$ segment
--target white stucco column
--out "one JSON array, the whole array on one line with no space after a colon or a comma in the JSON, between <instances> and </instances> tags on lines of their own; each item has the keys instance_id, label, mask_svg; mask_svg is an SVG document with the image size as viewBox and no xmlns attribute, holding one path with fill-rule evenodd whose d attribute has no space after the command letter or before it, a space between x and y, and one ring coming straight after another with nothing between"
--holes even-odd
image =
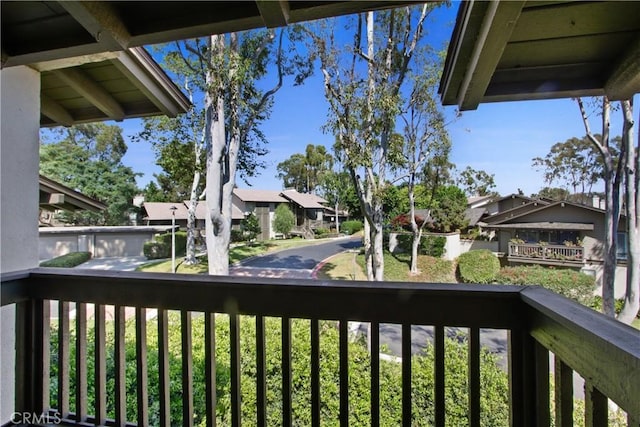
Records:
<instances>
[{"instance_id":1,"label":"white stucco column","mask_svg":"<svg viewBox=\"0 0 640 427\"><path fill-rule=\"evenodd\" d=\"M39 72L27 67L21 66L0 70L0 248L0 271L7 272L36 267L38 263L38 220L39 186L38 180L39 162L40 77ZM15 395L15 306L7 306L0 309L0 425L8 422L14 409Z\"/></svg>"}]
</instances>

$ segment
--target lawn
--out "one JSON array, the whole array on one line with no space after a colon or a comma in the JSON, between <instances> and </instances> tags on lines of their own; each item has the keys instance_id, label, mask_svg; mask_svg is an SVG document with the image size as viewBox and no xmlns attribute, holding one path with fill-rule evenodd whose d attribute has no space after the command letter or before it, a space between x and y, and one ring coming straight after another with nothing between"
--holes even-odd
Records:
<instances>
[{"instance_id":1,"label":"lawn","mask_svg":"<svg viewBox=\"0 0 640 427\"><path fill-rule=\"evenodd\" d=\"M428 256L420 256L418 262L420 273L416 275L409 275L410 261L410 256L406 254L393 255L385 251L385 270L384 275L386 281L432 282L437 283L457 283L455 276L455 266L454 262ZM364 254L344 253L330 259L318 272L318 278L326 280L366 280L364 265Z\"/></svg>"}]
</instances>

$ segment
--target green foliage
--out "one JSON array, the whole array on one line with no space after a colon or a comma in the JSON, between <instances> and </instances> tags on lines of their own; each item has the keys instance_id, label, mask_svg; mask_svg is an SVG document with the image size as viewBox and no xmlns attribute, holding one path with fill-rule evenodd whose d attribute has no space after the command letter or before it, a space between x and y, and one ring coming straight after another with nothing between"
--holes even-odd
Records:
<instances>
[{"instance_id":1,"label":"green foliage","mask_svg":"<svg viewBox=\"0 0 640 427\"><path fill-rule=\"evenodd\" d=\"M124 166L121 159L127 150L120 126L96 123L77 125L60 130L51 130L43 136L43 141L40 146L40 173L88 196L106 204L108 209L99 213L84 211L74 212L64 212L59 218L65 223L77 225L123 225L129 223L129 214L133 208L132 202L134 195L138 192L135 180L137 174L129 167ZM45 137L51 137L50 141L44 142Z\"/></svg>"},{"instance_id":2,"label":"green foliage","mask_svg":"<svg viewBox=\"0 0 640 427\"><path fill-rule=\"evenodd\" d=\"M175 246L176 256L181 256L185 255L186 251L186 245L187 235L186 231L175 231ZM160 234L155 236L155 241L163 243L167 245L171 248L172 240L172 233L168 232L169 233Z\"/></svg>"},{"instance_id":3,"label":"green foliage","mask_svg":"<svg viewBox=\"0 0 640 427\"><path fill-rule=\"evenodd\" d=\"M502 269L496 278L496 282L500 284L529 285L539 285L566 297L573 299L585 305L591 305L594 297L593 293L595 289L595 281L594 277L569 269L559 269L543 267L538 265L532 266L506 267Z\"/></svg>"},{"instance_id":4,"label":"green foliage","mask_svg":"<svg viewBox=\"0 0 640 427\"><path fill-rule=\"evenodd\" d=\"M143 249L143 253L146 258L150 260L154 259L158 259L167 258L171 256L171 245L163 242L152 241L144 242Z\"/></svg>"},{"instance_id":5,"label":"green foliage","mask_svg":"<svg viewBox=\"0 0 640 427\"><path fill-rule=\"evenodd\" d=\"M335 426L339 425L340 392L339 335L337 321L320 321L320 359L321 417L324 425ZM294 319L291 323L292 418L295 425L311 425L310 400L310 346L310 320ZM445 339L445 402L447 410L447 423L451 425L467 425L467 336L459 335ZM508 376L498 365L496 357L484 348L481 352L481 424L489 426L508 425ZM281 424L282 400L282 319L267 317L265 321L266 407L267 425ZM370 356L364 338L349 342L349 425L366 425L370 416ZM257 425L256 404L256 322L253 316L240 316L241 416L244 425ZM412 426L434 425L434 346L428 341L424 352L412 358ZM230 393L230 339L229 316L215 314L216 413L218 425L230 425L231 408ZM181 359L186 356L181 347L180 313L168 312L168 358L170 386L170 415L172 425L183 425ZM402 379L400 362L380 360L380 421L383 426L399 425L402 413L401 390ZM205 421L205 363L204 316L192 316L192 340L194 425L203 425ZM147 322L147 344L149 425L159 425L158 327L155 319ZM114 351L114 328L108 323L106 328L107 380L107 417L114 419L115 370ZM134 421L137 413L136 390L136 363L125 363L127 419ZM94 402L94 325L90 322L87 333L87 356L88 402L91 409ZM57 325L52 325L51 342L50 405L56 409L58 356ZM125 324L125 353L127 362L136 360L135 323L132 318ZM74 366L76 357L75 324L71 324L70 366ZM75 370L71 369L70 406L75 405Z\"/></svg>"},{"instance_id":6,"label":"green foliage","mask_svg":"<svg viewBox=\"0 0 640 427\"><path fill-rule=\"evenodd\" d=\"M344 221L341 225L340 223L341 232L346 234L351 235L360 231L363 229L364 225L361 221L355 220L350 220L348 221Z\"/></svg>"},{"instance_id":7,"label":"green foliage","mask_svg":"<svg viewBox=\"0 0 640 427\"><path fill-rule=\"evenodd\" d=\"M276 176L283 181L284 188L293 188L302 193L312 193L318 188L323 180L323 175L330 172L334 161L333 156L327 151L325 146L319 145L308 144L304 154L297 153L277 165L278 175Z\"/></svg>"},{"instance_id":8,"label":"green foliage","mask_svg":"<svg viewBox=\"0 0 640 427\"><path fill-rule=\"evenodd\" d=\"M592 299L589 305L592 309L599 312L603 312L602 303L602 297L597 295L592 298ZM623 308L625 303L624 299L615 299L615 312L617 316L621 312ZM635 318L640 319L640 311Z\"/></svg>"},{"instance_id":9,"label":"green foliage","mask_svg":"<svg viewBox=\"0 0 640 427\"><path fill-rule=\"evenodd\" d=\"M41 267L56 267L69 268L74 267L83 263L87 261L91 258L91 252L72 252L43 262L39 263Z\"/></svg>"},{"instance_id":10,"label":"green foliage","mask_svg":"<svg viewBox=\"0 0 640 427\"><path fill-rule=\"evenodd\" d=\"M317 228L314 230L314 234L319 237L324 237L330 234L330 230L326 228Z\"/></svg>"},{"instance_id":11,"label":"green foliage","mask_svg":"<svg viewBox=\"0 0 640 427\"><path fill-rule=\"evenodd\" d=\"M467 226L468 222L465 216L465 212L467 208L467 199L463 191L455 186L441 186L436 189L433 204L430 213L434 223L435 231L440 232L450 232L463 229Z\"/></svg>"},{"instance_id":12,"label":"green foliage","mask_svg":"<svg viewBox=\"0 0 640 427\"><path fill-rule=\"evenodd\" d=\"M236 243L243 242L244 240L244 234L242 230L236 229L232 229L231 231L230 240L232 243Z\"/></svg>"},{"instance_id":13,"label":"green foliage","mask_svg":"<svg viewBox=\"0 0 640 427\"><path fill-rule=\"evenodd\" d=\"M461 254L458 259L458 269L460 277L464 283L478 283L482 284L491 283L496 277L500 270L500 264L498 258L489 250L483 249L481 250L474 250Z\"/></svg>"},{"instance_id":14,"label":"green foliage","mask_svg":"<svg viewBox=\"0 0 640 427\"><path fill-rule=\"evenodd\" d=\"M250 213L249 215L244 218L241 222L241 227L244 237L245 241L249 242L255 240L257 236L261 233L261 228L257 217L254 213Z\"/></svg>"},{"instance_id":15,"label":"green foliage","mask_svg":"<svg viewBox=\"0 0 640 427\"><path fill-rule=\"evenodd\" d=\"M468 166L459 174L458 184L463 188L466 195L471 196L484 196L496 194L490 190L495 188L494 174L490 174L483 170L476 170Z\"/></svg>"},{"instance_id":16,"label":"green foliage","mask_svg":"<svg viewBox=\"0 0 640 427\"><path fill-rule=\"evenodd\" d=\"M295 224L295 216L291 210L288 205L283 203L284 204L279 204L274 213L273 226L275 231L282 234L286 236L290 233Z\"/></svg>"},{"instance_id":17,"label":"green foliage","mask_svg":"<svg viewBox=\"0 0 640 427\"><path fill-rule=\"evenodd\" d=\"M143 246L143 252L147 259L156 259L167 258L171 256L172 238L172 233L158 234L154 237L154 241L146 242ZM175 234L175 246L176 256L183 256L186 252L186 245L187 233L183 231L177 231Z\"/></svg>"},{"instance_id":18,"label":"green foliage","mask_svg":"<svg viewBox=\"0 0 640 427\"><path fill-rule=\"evenodd\" d=\"M439 258L444 254L444 249L446 242L446 238L442 236L423 235L418 248L418 254ZM398 246L404 253L411 253L413 236L410 234L403 233L398 235Z\"/></svg>"}]
</instances>

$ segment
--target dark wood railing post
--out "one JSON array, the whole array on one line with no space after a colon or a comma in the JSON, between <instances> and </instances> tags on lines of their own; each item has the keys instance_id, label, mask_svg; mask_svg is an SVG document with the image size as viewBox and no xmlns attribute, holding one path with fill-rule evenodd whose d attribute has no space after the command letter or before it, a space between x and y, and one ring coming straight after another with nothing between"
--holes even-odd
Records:
<instances>
[{"instance_id":1,"label":"dark wood railing post","mask_svg":"<svg viewBox=\"0 0 640 427\"><path fill-rule=\"evenodd\" d=\"M510 415L510 426L535 426L535 370L534 339L529 335L527 330L521 327L517 327L509 331L509 359L510 403L511 412Z\"/></svg>"}]
</instances>

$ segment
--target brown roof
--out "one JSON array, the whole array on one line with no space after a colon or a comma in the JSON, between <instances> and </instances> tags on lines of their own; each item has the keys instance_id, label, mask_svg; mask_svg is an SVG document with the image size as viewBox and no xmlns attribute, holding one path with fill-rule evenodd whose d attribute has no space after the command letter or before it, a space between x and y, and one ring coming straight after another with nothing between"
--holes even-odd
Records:
<instances>
[{"instance_id":1,"label":"brown roof","mask_svg":"<svg viewBox=\"0 0 640 427\"><path fill-rule=\"evenodd\" d=\"M237 188L232 191L239 199L245 202L279 203L286 203L289 201L282 197L280 191L268 190L242 189Z\"/></svg>"},{"instance_id":2,"label":"brown roof","mask_svg":"<svg viewBox=\"0 0 640 427\"><path fill-rule=\"evenodd\" d=\"M149 220L171 220L172 216L172 212L170 208L174 206L177 208L175 212L175 218L178 220L185 220L188 216L188 211L189 201L184 201L182 202L173 203L167 202L144 202L143 207L147 213L144 219ZM207 213L206 201L200 201L196 207L196 219L201 220L205 220ZM244 219L244 214L236 205L232 205L232 220Z\"/></svg>"},{"instance_id":3,"label":"brown roof","mask_svg":"<svg viewBox=\"0 0 640 427\"><path fill-rule=\"evenodd\" d=\"M297 204L302 207L306 209L324 209L324 206L320 203L327 203L327 201L320 197L313 194L309 194L301 193L295 190L287 190L281 193L283 196Z\"/></svg>"}]
</instances>

